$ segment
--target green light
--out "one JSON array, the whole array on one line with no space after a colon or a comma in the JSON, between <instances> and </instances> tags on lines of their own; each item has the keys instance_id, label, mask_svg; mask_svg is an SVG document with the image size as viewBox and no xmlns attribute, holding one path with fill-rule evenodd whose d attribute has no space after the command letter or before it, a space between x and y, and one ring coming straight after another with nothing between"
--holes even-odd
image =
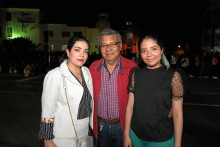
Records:
<instances>
[{"instance_id":1,"label":"green light","mask_svg":"<svg viewBox=\"0 0 220 147\"><path fill-rule=\"evenodd\" d=\"M22 35L17 33L12 33L12 37L6 37L7 39L11 39L18 38L22 37ZM6 36L7 36L7 35L6 34Z\"/></svg>"}]
</instances>

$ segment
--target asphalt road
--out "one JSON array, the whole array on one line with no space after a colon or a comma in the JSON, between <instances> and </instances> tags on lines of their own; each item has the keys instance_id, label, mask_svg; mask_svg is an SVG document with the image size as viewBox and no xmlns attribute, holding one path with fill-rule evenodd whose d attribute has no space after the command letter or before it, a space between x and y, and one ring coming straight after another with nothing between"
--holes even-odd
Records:
<instances>
[{"instance_id":1,"label":"asphalt road","mask_svg":"<svg viewBox=\"0 0 220 147\"><path fill-rule=\"evenodd\" d=\"M43 142L38 139L39 122L40 118L41 108L41 97L42 87L44 75L40 75L33 77L28 78L24 78L23 75L0 74L0 141L0 147L43 147ZM220 137L220 80L206 79L190 78L189 83L189 95L184 99L184 103L183 107L184 111L184 121L183 138L182 147L219 147L220 145L219 141Z\"/></svg>"}]
</instances>

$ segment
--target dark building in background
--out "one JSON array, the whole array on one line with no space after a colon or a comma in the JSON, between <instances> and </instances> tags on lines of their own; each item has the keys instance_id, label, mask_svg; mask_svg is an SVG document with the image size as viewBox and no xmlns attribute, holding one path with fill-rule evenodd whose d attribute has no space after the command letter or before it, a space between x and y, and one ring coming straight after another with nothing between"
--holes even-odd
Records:
<instances>
[{"instance_id":1,"label":"dark building in background","mask_svg":"<svg viewBox=\"0 0 220 147\"><path fill-rule=\"evenodd\" d=\"M220 1L218 0L210 0L211 5L210 6L204 13L203 20L203 24L202 41L202 50L205 50L209 52L211 51L220 52Z\"/></svg>"}]
</instances>

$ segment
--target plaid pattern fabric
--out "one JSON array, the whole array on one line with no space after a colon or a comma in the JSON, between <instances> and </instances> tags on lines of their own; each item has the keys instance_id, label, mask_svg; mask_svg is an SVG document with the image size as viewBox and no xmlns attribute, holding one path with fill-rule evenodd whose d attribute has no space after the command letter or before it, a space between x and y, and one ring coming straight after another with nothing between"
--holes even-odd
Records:
<instances>
[{"instance_id":1,"label":"plaid pattern fabric","mask_svg":"<svg viewBox=\"0 0 220 147\"><path fill-rule=\"evenodd\" d=\"M119 106L117 90L117 78L120 66L118 61L117 65L111 75L105 66L104 65L104 61L101 70L101 83L100 92L98 100L97 110L98 116L104 119L108 119L110 120L119 118Z\"/></svg>"}]
</instances>

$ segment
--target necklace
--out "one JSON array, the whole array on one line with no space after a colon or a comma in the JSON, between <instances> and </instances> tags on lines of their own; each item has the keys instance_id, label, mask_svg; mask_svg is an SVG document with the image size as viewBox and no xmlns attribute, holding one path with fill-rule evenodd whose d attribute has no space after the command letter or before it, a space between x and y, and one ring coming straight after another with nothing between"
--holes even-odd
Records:
<instances>
[{"instance_id":1,"label":"necklace","mask_svg":"<svg viewBox=\"0 0 220 147\"><path fill-rule=\"evenodd\" d=\"M82 75L83 74L76 72L74 73L77 73L73 75L78 75L80 78Z\"/></svg>"},{"instance_id":2,"label":"necklace","mask_svg":"<svg viewBox=\"0 0 220 147\"><path fill-rule=\"evenodd\" d=\"M77 76L82 77L82 74L80 73L74 72L76 71L72 72L70 69L69 71L74 75L79 75ZM76 73L78 74L73 74Z\"/></svg>"}]
</instances>

